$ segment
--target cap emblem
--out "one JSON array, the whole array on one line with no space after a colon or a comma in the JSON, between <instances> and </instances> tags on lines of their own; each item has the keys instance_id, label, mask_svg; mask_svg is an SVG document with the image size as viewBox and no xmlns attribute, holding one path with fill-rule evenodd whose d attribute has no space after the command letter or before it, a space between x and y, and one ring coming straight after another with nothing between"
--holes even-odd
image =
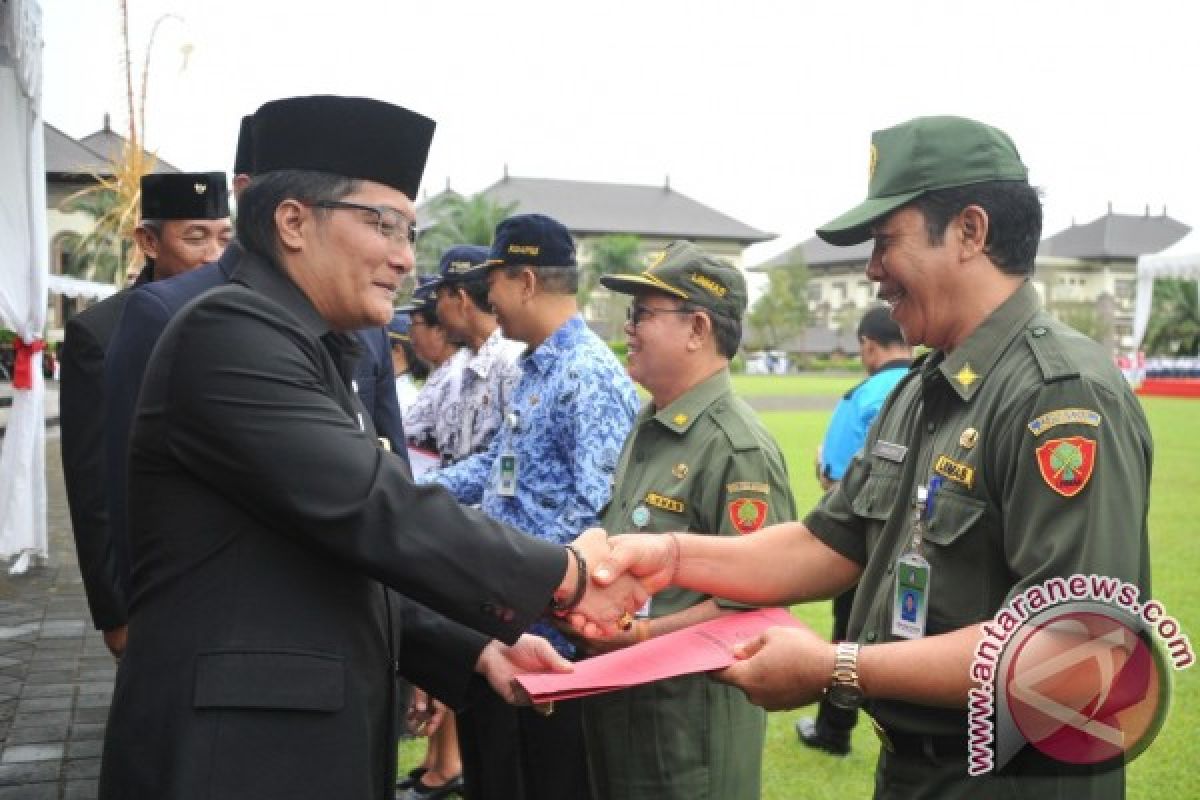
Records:
<instances>
[{"instance_id":1,"label":"cap emblem","mask_svg":"<svg viewBox=\"0 0 1200 800\"><path fill-rule=\"evenodd\" d=\"M868 181L872 180L876 172L879 158L878 150L873 141L870 145L868 171Z\"/></svg>"},{"instance_id":2,"label":"cap emblem","mask_svg":"<svg viewBox=\"0 0 1200 800\"><path fill-rule=\"evenodd\" d=\"M193 185L194 190L197 195L203 195L207 190L207 184L198 182Z\"/></svg>"},{"instance_id":3,"label":"cap emblem","mask_svg":"<svg viewBox=\"0 0 1200 800\"><path fill-rule=\"evenodd\" d=\"M692 282L717 297L724 297L727 293L727 288L711 278L701 274L692 272L690 276Z\"/></svg>"},{"instance_id":4,"label":"cap emblem","mask_svg":"<svg viewBox=\"0 0 1200 800\"><path fill-rule=\"evenodd\" d=\"M508 254L513 255L519 255L538 256L540 252L540 245L530 245L510 244L507 250Z\"/></svg>"}]
</instances>

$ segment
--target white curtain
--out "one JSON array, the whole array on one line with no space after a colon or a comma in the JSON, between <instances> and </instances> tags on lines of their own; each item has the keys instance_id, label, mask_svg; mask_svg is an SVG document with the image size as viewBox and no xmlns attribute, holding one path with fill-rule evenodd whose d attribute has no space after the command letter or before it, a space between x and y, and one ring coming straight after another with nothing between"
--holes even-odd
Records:
<instances>
[{"instance_id":1,"label":"white curtain","mask_svg":"<svg viewBox=\"0 0 1200 800\"><path fill-rule=\"evenodd\" d=\"M1154 279L1159 278L1188 278L1200 280L1200 230L1194 230L1178 242L1160 253L1139 257L1137 265L1137 279L1133 336L1135 350L1140 349L1148 325L1152 304Z\"/></svg>"},{"instance_id":2,"label":"white curtain","mask_svg":"<svg viewBox=\"0 0 1200 800\"><path fill-rule=\"evenodd\" d=\"M41 73L42 41L41 12L36 0L6 0L0 3L0 186L4 187L0 194L0 325L13 330L26 345L35 345L43 336L47 304L47 248L43 124L41 116ZM32 557L46 557L47 549L44 435L44 391L40 351L34 351L31 364L32 386L28 389L16 389L0 453L0 559L16 558L11 571L23 572Z\"/></svg>"}]
</instances>

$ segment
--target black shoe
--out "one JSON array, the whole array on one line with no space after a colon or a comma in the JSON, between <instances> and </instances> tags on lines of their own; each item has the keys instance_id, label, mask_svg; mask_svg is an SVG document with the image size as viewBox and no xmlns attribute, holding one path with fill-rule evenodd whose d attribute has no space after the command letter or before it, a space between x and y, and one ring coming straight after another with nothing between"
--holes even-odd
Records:
<instances>
[{"instance_id":1,"label":"black shoe","mask_svg":"<svg viewBox=\"0 0 1200 800\"><path fill-rule=\"evenodd\" d=\"M815 720L807 717L797 720L795 727L800 742L808 747L825 751L835 756L846 756L850 751L850 738L848 734L839 735L819 730Z\"/></svg>"},{"instance_id":2,"label":"black shoe","mask_svg":"<svg viewBox=\"0 0 1200 800\"><path fill-rule=\"evenodd\" d=\"M397 781L396 788L401 789L407 789L411 788L415 785L422 775L426 774L427 768L418 766L409 771L405 777Z\"/></svg>"},{"instance_id":3,"label":"black shoe","mask_svg":"<svg viewBox=\"0 0 1200 800\"><path fill-rule=\"evenodd\" d=\"M440 786L433 787L425 784L421 778L417 778L410 787L400 792L395 795L396 800L442 800L453 797L461 798L464 787L462 776L458 775Z\"/></svg>"}]
</instances>

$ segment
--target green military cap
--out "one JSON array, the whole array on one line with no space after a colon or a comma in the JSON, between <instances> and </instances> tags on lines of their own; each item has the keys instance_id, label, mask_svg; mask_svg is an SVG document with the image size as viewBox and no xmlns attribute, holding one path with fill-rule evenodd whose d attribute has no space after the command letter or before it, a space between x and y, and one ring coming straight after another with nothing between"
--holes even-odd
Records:
<instances>
[{"instance_id":1,"label":"green military cap","mask_svg":"<svg viewBox=\"0 0 1200 800\"><path fill-rule=\"evenodd\" d=\"M875 222L928 191L991 181L1027 181L1027 171L1012 140L1003 131L973 120L952 116L919 117L891 128L874 132L870 146L868 195L865 201L817 230L819 236L831 244L842 246L857 244L871 238L870 228Z\"/></svg>"},{"instance_id":2,"label":"green military cap","mask_svg":"<svg viewBox=\"0 0 1200 800\"><path fill-rule=\"evenodd\" d=\"M729 318L740 319L747 306L747 290L742 272L727 261L708 254L690 242L679 240L672 242L663 252L652 255L648 268L640 274L606 275L599 280L606 288L620 293L632 294L650 289L676 296Z\"/></svg>"}]
</instances>

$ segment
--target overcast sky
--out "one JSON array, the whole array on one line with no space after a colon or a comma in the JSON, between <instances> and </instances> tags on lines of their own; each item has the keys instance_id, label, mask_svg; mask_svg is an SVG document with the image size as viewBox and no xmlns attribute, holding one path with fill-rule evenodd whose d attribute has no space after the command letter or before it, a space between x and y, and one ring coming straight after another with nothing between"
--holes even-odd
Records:
<instances>
[{"instance_id":1,"label":"overcast sky","mask_svg":"<svg viewBox=\"0 0 1200 800\"><path fill-rule=\"evenodd\" d=\"M1070 2L1057 0L836 2L510 0L503 2L440 0L128 0L137 83L151 27L166 12L180 16L162 21L152 52L146 142L182 170L230 169L239 118L269 99L312 92L371 96L419 110L439 123L423 187L474 192L501 178L505 163L513 175L658 185L669 175L672 188L781 238L748 252L749 265L812 235L812 231L865 196L869 132L923 114L956 114L978 118L1009 131L1045 195L1046 233L1102 215L1111 201L1116 212L1143 213L1147 204L1193 226L1200 225L1199 4L1159 0ZM107 110L122 133L127 119L116 0L41 0L45 44L43 108L46 120L78 138L98 129Z\"/></svg>"}]
</instances>

